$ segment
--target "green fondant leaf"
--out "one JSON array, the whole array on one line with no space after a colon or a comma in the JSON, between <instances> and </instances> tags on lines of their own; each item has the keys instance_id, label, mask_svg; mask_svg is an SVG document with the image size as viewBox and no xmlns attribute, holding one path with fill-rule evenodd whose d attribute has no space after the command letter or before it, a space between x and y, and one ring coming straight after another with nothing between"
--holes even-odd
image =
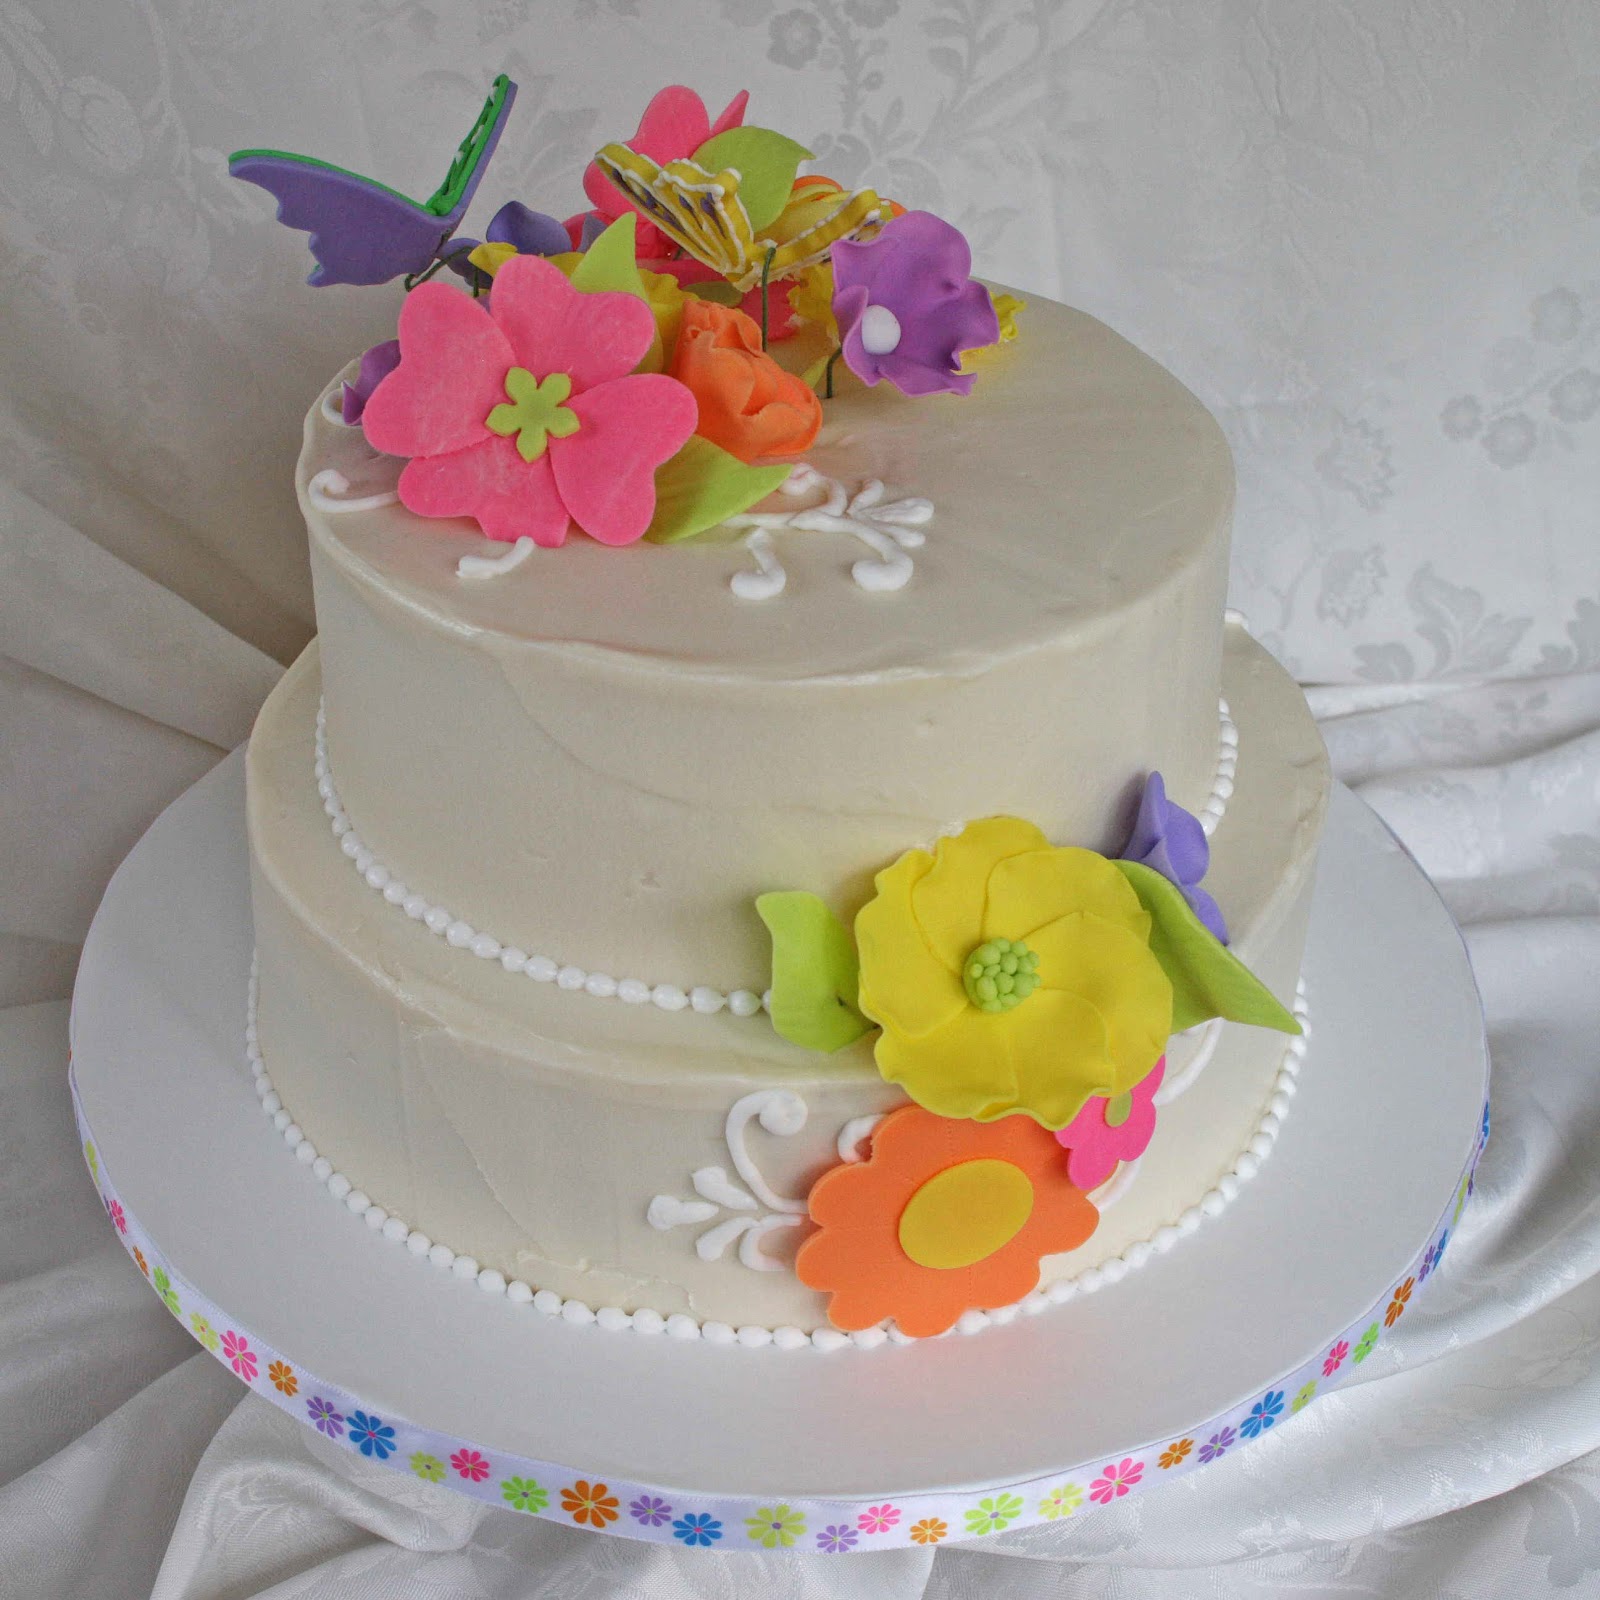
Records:
<instances>
[{"instance_id":1,"label":"green fondant leaf","mask_svg":"<svg viewBox=\"0 0 1600 1600\"><path fill-rule=\"evenodd\" d=\"M1171 980L1174 998L1172 1028L1175 1033L1215 1017L1268 1028L1290 1034L1300 1034L1300 1026L1245 965L1204 927L1177 886L1151 868L1136 862L1117 860L1111 863L1124 874L1152 919L1150 948Z\"/></svg>"},{"instance_id":2,"label":"green fondant leaf","mask_svg":"<svg viewBox=\"0 0 1600 1600\"><path fill-rule=\"evenodd\" d=\"M574 288L587 293L615 291L631 293L641 298L647 298L635 257L635 213L630 210L613 222L595 238L572 272L571 281Z\"/></svg>"},{"instance_id":3,"label":"green fondant leaf","mask_svg":"<svg viewBox=\"0 0 1600 1600\"><path fill-rule=\"evenodd\" d=\"M740 126L723 131L698 148L691 159L711 174L730 168L740 173L739 193L753 231L757 234L775 220L790 197L799 163L811 158L811 152L791 139L770 129Z\"/></svg>"},{"instance_id":4,"label":"green fondant leaf","mask_svg":"<svg viewBox=\"0 0 1600 1600\"><path fill-rule=\"evenodd\" d=\"M859 981L858 956L848 931L822 899L810 893L796 891L761 894L755 901L756 909L772 936L773 950L770 1016L777 1033L804 1047L827 1052L839 1050L869 1030L871 1026L855 1007Z\"/></svg>"},{"instance_id":5,"label":"green fondant leaf","mask_svg":"<svg viewBox=\"0 0 1600 1600\"><path fill-rule=\"evenodd\" d=\"M773 492L790 476L790 465L750 466L697 433L655 473L657 507L645 537L656 543L672 543L691 538L741 512Z\"/></svg>"}]
</instances>

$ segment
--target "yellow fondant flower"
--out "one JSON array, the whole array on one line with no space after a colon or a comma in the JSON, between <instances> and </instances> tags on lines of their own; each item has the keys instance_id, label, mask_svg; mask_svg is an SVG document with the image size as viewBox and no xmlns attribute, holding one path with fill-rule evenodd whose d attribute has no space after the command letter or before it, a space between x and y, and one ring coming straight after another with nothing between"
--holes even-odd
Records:
<instances>
[{"instance_id":1,"label":"yellow fondant flower","mask_svg":"<svg viewBox=\"0 0 1600 1600\"><path fill-rule=\"evenodd\" d=\"M1123 1095L1148 1074L1164 1049L1171 1029L1173 995L1170 981L1149 946L1151 920L1122 872L1094 851L1052 845L1034 825L1008 816L971 823L957 836L940 839L931 853L912 849L876 877L876 895L856 917L860 1009L882 1028L875 1047L878 1070L920 1104L941 1116L986 1121L1022 1112L1053 1131L1069 1123L1089 1097Z\"/></svg>"}]
</instances>

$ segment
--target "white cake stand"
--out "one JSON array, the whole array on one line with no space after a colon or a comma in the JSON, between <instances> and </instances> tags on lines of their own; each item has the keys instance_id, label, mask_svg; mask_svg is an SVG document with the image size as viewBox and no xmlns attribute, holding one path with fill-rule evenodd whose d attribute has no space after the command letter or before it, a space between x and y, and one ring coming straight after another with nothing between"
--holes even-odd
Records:
<instances>
[{"instance_id":1,"label":"white cake stand","mask_svg":"<svg viewBox=\"0 0 1600 1600\"><path fill-rule=\"evenodd\" d=\"M1427 879L1369 811L1343 789L1333 795L1305 964L1315 1032L1273 1157L1223 1216L1119 1284L976 1335L829 1353L707 1345L565 1323L427 1266L352 1217L287 1150L254 1096L242 1040L251 945L241 757L235 754L162 815L114 877L85 946L72 1012L74 1093L89 1163L122 1240L183 1324L265 1398L352 1449L497 1505L629 1536L702 1549L868 1550L965 1538L1091 1510L1240 1448L1349 1376L1406 1310L1439 1261L1486 1132L1487 1060L1479 1001L1459 936Z\"/></svg>"}]
</instances>

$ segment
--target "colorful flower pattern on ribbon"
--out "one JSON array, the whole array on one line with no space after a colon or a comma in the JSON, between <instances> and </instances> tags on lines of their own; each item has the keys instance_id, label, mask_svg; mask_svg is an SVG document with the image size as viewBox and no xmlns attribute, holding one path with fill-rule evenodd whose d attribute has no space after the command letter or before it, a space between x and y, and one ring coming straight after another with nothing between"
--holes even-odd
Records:
<instances>
[{"instance_id":1,"label":"colorful flower pattern on ribbon","mask_svg":"<svg viewBox=\"0 0 1600 1600\"><path fill-rule=\"evenodd\" d=\"M953 1535L976 1539L1008 1529L1069 1518L1088 1502L1107 1506L1148 1484L1147 1456L1157 1455L1163 1474L1178 1475L1212 1464L1333 1388L1368 1357L1413 1301L1426 1259L1435 1274L1471 1184L1465 1177L1423 1254L1374 1309L1297 1370L1194 1435L1095 1466L1087 1491L1077 1482L1052 1478L979 1495L932 1495L894 1504L880 1495L865 1502L762 1503L711 1499L689 1507L644 1485L618 1485L573 1475L554 1506L544 1480L564 1481L561 1469L497 1454L378 1414L296 1367L254 1335L230 1326L225 1316L173 1273L126 1209L127 1233L118 1233L129 1253L143 1255L150 1283L172 1314L186 1320L194 1336L256 1392L331 1439L376 1462L520 1512L688 1548L713 1549L741 1522L751 1545L767 1550L806 1549L838 1554L870 1549L938 1546ZM86 1146L92 1148L80 1107L76 1107ZM629 1517L619 1521L624 1498Z\"/></svg>"}]
</instances>

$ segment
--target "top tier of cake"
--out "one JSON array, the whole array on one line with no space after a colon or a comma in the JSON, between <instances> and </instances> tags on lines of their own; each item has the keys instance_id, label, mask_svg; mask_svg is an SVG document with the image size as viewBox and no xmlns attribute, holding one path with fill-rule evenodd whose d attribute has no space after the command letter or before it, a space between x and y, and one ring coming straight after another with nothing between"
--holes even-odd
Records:
<instances>
[{"instance_id":1,"label":"top tier of cake","mask_svg":"<svg viewBox=\"0 0 1600 1600\"><path fill-rule=\"evenodd\" d=\"M579 536L496 577L459 577L460 557L504 554L470 523L422 519L395 504L354 508L393 486L398 467L316 406L308 418L297 483L311 538L330 761L342 803L367 846L411 887L502 942L623 979L761 990L768 949L751 900L772 887L815 889L847 916L871 894L870 868L973 818L1004 812L1032 819L1054 840L1114 851L1125 836L1145 773L1159 768L1175 801L1198 812L1213 786L1232 486L1231 455L1213 419L1171 375L1090 316L1032 298L1019 341L978 355L985 372L973 395L918 399L845 380L807 462L853 495L870 480L933 505L909 583L874 593L851 579L869 549L849 533L776 529L770 538L788 583L774 599L739 599L729 579L755 561L732 529L685 544L608 549ZM347 479L347 509L330 508L328 471Z\"/></svg>"}]
</instances>

